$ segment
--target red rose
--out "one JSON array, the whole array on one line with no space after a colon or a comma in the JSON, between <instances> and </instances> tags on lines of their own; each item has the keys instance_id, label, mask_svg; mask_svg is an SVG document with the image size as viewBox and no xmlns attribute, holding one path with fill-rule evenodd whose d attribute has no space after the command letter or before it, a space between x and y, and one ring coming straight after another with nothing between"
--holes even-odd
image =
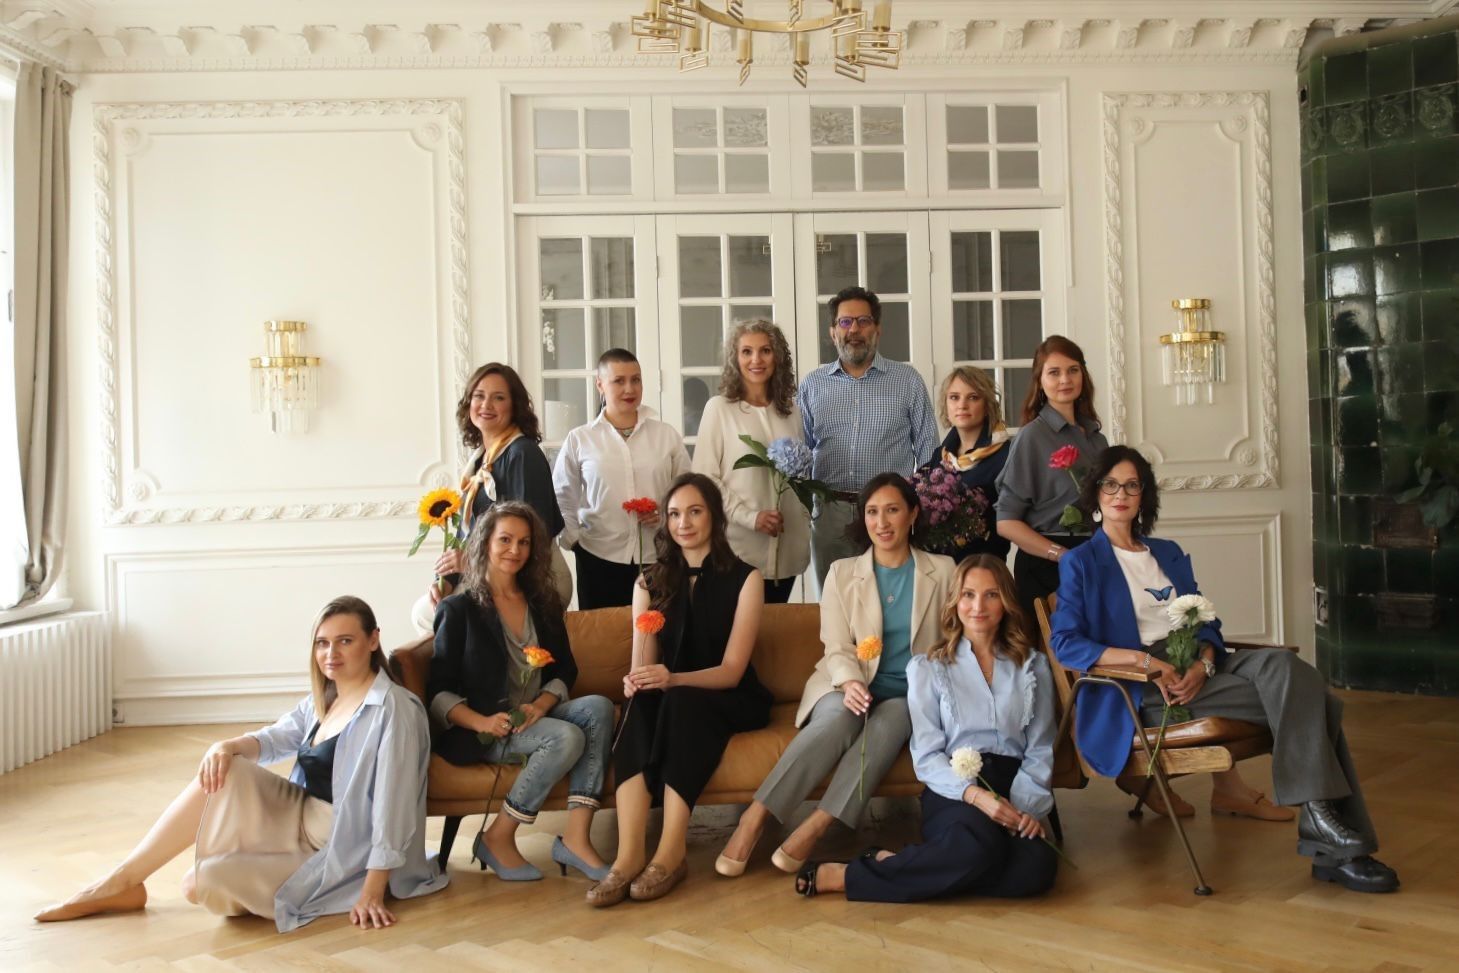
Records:
<instances>
[{"instance_id":1,"label":"red rose","mask_svg":"<svg viewBox=\"0 0 1459 973\"><path fill-rule=\"evenodd\" d=\"M1049 460L1049 467L1055 469L1071 469L1079 459L1079 451L1077 447L1070 445L1066 445L1053 452Z\"/></svg>"}]
</instances>

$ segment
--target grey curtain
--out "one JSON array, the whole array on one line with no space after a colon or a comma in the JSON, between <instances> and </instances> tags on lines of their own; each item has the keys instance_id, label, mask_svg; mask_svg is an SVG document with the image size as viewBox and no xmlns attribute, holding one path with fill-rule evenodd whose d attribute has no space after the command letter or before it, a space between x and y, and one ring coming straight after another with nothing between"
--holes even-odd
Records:
<instances>
[{"instance_id":1,"label":"grey curtain","mask_svg":"<svg viewBox=\"0 0 1459 973\"><path fill-rule=\"evenodd\" d=\"M15 304L16 413L22 491L29 552L20 604L40 599L55 584L62 555L67 452L64 384L69 203L68 150L72 87L52 69L22 63L18 76L15 103Z\"/></svg>"}]
</instances>

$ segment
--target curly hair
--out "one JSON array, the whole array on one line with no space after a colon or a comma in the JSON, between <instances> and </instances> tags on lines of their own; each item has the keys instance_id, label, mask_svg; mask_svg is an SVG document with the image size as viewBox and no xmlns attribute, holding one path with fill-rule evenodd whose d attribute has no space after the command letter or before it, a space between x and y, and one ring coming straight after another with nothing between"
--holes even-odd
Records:
<instances>
[{"instance_id":1,"label":"curly hair","mask_svg":"<svg viewBox=\"0 0 1459 973\"><path fill-rule=\"evenodd\" d=\"M473 527L467 539L466 562L461 588L485 609L495 610L489 576L489 554L491 539L499 522L507 518L516 518L527 524L530 535L530 549L528 559L517 575L517 581L538 624L552 624L563 615L564 607L552 577L550 539L542 519L529 504L519 501L500 501L493 504Z\"/></svg>"},{"instance_id":2,"label":"curly hair","mask_svg":"<svg viewBox=\"0 0 1459 973\"><path fill-rule=\"evenodd\" d=\"M1049 400L1042 387L1041 376L1046 360L1051 354L1060 354L1077 362L1081 370L1081 391L1075 402L1075 414L1077 419L1092 422L1097 430L1101 424L1093 403L1095 391L1082 349L1069 338L1059 335L1051 335L1038 346L1033 357L1031 381L1022 409L1022 425L1026 425L1035 420Z\"/></svg>"},{"instance_id":3,"label":"curly hair","mask_svg":"<svg viewBox=\"0 0 1459 973\"><path fill-rule=\"evenodd\" d=\"M964 559L955 569L955 581L938 615L943 642L927 651L929 659L946 664L954 663L957 649L964 633L957 609L964 581L968 573L977 568L993 573L1004 609L995 640L995 651L1021 667L1035 650L1030 627L1019 601L1016 585L1004 559L988 554L975 554Z\"/></svg>"},{"instance_id":4,"label":"curly hair","mask_svg":"<svg viewBox=\"0 0 1459 973\"><path fill-rule=\"evenodd\" d=\"M668 524L668 503L680 489L691 486L700 492L711 518L710 550L703 565L718 571L729 571L737 559L726 537L727 520L721 491L712 479L700 473L685 473L676 478L665 493L660 504L661 520L654 537L655 562L646 566L639 582L650 594L651 608L662 612L667 611L679 593L688 583L689 567L680 547L670 534Z\"/></svg>"},{"instance_id":5,"label":"curly hair","mask_svg":"<svg viewBox=\"0 0 1459 973\"><path fill-rule=\"evenodd\" d=\"M770 403L781 416L789 416L793 407L796 385L792 353L788 342L780 328L766 319L757 318L739 321L731 328L724 346L724 362L718 392L730 402L740 402L744 396L744 380L738 365L738 347L740 339L749 334L761 334L769 339L775 362L774 371L769 381L767 392Z\"/></svg>"},{"instance_id":6,"label":"curly hair","mask_svg":"<svg viewBox=\"0 0 1459 973\"><path fill-rule=\"evenodd\" d=\"M1133 533L1138 536L1148 536L1152 534L1158 519L1160 503L1158 485L1152 466L1139 451L1126 445L1115 445L1107 448L1096 457L1092 468L1085 474L1079 497L1074 504L1092 520L1099 508L1100 484L1115 466L1127 461L1135 467L1141 487L1138 515L1133 525Z\"/></svg>"},{"instance_id":7,"label":"curly hair","mask_svg":"<svg viewBox=\"0 0 1459 973\"><path fill-rule=\"evenodd\" d=\"M1003 423L1001 403L1001 393L991 376L982 369L971 365L959 365L952 369L941 384L935 406L938 420L943 427L951 427L947 411L946 400L949 389L954 380L960 380L972 388L983 400L985 407L985 429L992 431Z\"/></svg>"},{"instance_id":8,"label":"curly hair","mask_svg":"<svg viewBox=\"0 0 1459 973\"><path fill-rule=\"evenodd\" d=\"M497 362L491 362L477 368L468 381L456 408L456 418L462 442L468 449L475 449L483 445L480 432L471 421L471 401L473 393L482 380L489 375L499 375L507 385L511 401L512 421L525 438L541 443L542 437L539 420L535 413L531 396L519 375L511 366Z\"/></svg>"},{"instance_id":9,"label":"curly hair","mask_svg":"<svg viewBox=\"0 0 1459 973\"><path fill-rule=\"evenodd\" d=\"M863 554L871 545L871 539L865 524L865 509L871 497L883 487L892 487L899 492L909 509L917 511L909 536L909 545L919 548L923 547L923 537L926 527L926 517L920 506L915 490L906 478L896 472L883 472L871 478L858 495L852 520L847 529L847 536Z\"/></svg>"}]
</instances>

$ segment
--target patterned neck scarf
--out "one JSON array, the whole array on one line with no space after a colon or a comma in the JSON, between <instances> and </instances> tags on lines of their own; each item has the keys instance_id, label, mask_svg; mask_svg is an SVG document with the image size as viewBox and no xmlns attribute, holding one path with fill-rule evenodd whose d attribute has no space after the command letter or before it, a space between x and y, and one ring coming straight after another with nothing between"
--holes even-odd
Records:
<instances>
[{"instance_id":1,"label":"patterned neck scarf","mask_svg":"<svg viewBox=\"0 0 1459 973\"><path fill-rule=\"evenodd\" d=\"M488 497L494 502L498 499L494 480L491 473L491 466L505 448L523 434L515 425L511 425L488 447L483 450L481 462L475 473L463 477L461 488L463 499L463 509L462 527L463 533L469 532L471 523L474 518L475 500L478 492L484 489Z\"/></svg>"},{"instance_id":2,"label":"patterned neck scarf","mask_svg":"<svg viewBox=\"0 0 1459 973\"><path fill-rule=\"evenodd\" d=\"M942 466L949 471L956 473L966 472L988 457L996 453L1006 445L1010 438L1005 424L1001 423L992 431L988 444L980 446L960 455L954 453L946 448L942 449Z\"/></svg>"}]
</instances>

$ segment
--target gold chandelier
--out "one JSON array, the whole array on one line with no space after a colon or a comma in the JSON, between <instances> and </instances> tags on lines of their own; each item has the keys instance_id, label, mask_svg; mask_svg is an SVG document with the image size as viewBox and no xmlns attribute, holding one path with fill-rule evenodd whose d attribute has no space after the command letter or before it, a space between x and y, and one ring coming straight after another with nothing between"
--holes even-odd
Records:
<instances>
[{"instance_id":1,"label":"gold chandelier","mask_svg":"<svg viewBox=\"0 0 1459 973\"><path fill-rule=\"evenodd\" d=\"M826 29L831 32L835 72L864 83L868 66L894 69L899 67L904 37L903 32L891 30L891 0L876 0L872 14L864 10L862 0L826 0L832 11L817 17L806 16L807 0L787 0L786 20L755 19L744 16L744 0L725 0L722 10L705 0L649 0L644 14L632 19L632 34L638 38L638 53L678 54L680 71L696 70L709 65L708 40L711 22L735 31L739 82L742 86L750 76L755 33L786 34L792 38L792 75L802 87L807 86L810 34Z\"/></svg>"}]
</instances>

